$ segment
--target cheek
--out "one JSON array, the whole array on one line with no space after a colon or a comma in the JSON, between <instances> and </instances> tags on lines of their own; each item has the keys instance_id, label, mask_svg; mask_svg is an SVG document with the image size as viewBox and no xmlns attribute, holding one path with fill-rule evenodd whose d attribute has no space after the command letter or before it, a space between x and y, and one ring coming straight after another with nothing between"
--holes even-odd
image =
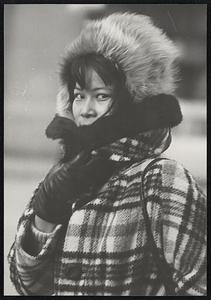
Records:
<instances>
[{"instance_id":1,"label":"cheek","mask_svg":"<svg viewBox=\"0 0 211 300\"><path fill-rule=\"evenodd\" d=\"M72 108L72 113L75 120L77 120L78 117L80 112L80 108L78 104L77 106L73 101Z\"/></svg>"},{"instance_id":2,"label":"cheek","mask_svg":"<svg viewBox=\"0 0 211 300\"><path fill-rule=\"evenodd\" d=\"M99 106L98 111L98 115L100 116L105 114L108 115L106 114L110 115L113 111L113 109L111 109L111 108L113 101L107 101L109 102L104 102Z\"/></svg>"}]
</instances>

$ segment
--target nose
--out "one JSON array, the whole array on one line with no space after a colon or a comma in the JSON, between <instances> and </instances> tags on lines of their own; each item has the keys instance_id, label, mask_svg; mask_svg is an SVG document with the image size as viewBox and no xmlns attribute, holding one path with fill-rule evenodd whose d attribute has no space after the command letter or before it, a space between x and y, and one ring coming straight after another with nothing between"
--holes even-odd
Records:
<instances>
[{"instance_id":1,"label":"nose","mask_svg":"<svg viewBox=\"0 0 211 300\"><path fill-rule=\"evenodd\" d=\"M97 113L96 114L95 104L92 98L93 97L87 96L85 100L82 107L81 112L81 116L84 117L88 118L89 117L95 117Z\"/></svg>"}]
</instances>

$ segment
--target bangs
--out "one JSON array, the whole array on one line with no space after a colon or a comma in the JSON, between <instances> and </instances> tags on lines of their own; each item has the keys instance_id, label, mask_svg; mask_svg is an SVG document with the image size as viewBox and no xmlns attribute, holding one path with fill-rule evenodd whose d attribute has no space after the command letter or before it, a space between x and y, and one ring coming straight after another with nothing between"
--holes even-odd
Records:
<instances>
[{"instance_id":1,"label":"bangs","mask_svg":"<svg viewBox=\"0 0 211 300\"><path fill-rule=\"evenodd\" d=\"M87 88L90 81L90 70L94 70L103 81L105 85L109 85L113 84L114 80L117 77L111 75L116 71L111 69L114 68L111 64L110 62L105 61L104 60L102 64L102 57L100 60L95 57L90 57L81 57L74 61L73 62L71 70L71 81L73 81L76 85L76 81L81 87L82 88Z\"/></svg>"},{"instance_id":2,"label":"bangs","mask_svg":"<svg viewBox=\"0 0 211 300\"><path fill-rule=\"evenodd\" d=\"M89 54L78 56L74 58L71 62L66 61L63 66L62 73L62 80L64 84L67 84L70 95L72 95L74 88L77 82L82 89L87 88L90 81L90 70L94 70L103 81L105 85L113 85L114 89L122 84L123 79L123 75L110 60L106 59L103 55L94 53L95 54L89 53Z\"/></svg>"}]
</instances>

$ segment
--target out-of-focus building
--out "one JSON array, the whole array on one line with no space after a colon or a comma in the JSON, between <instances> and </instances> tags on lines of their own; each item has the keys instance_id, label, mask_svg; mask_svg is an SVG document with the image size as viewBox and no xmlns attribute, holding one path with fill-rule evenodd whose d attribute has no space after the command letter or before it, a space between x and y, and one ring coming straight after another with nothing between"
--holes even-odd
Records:
<instances>
[{"instance_id":1,"label":"out-of-focus building","mask_svg":"<svg viewBox=\"0 0 211 300\"><path fill-rule=\"evenodd\" d=\"M168 35L171 38L175 41L180 48L182 53L180 61L180 76L181 80L179 83L179 87L177 92L180 97L194 101L200 100L205 101L206 97L206 61L207 19L206 12L207 8L205 4L127 4L109 4L100 11L87 11L87 17L93 19L100 16L114 12L127 11L144 14L152 17L156 25L163 29Z\"/></svg>"}]
</instances>

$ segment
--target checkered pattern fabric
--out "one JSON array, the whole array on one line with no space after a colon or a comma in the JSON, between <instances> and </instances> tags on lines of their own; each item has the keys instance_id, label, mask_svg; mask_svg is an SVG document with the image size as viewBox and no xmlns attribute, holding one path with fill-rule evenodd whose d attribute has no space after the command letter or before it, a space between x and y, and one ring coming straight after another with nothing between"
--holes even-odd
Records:
<instances>
[{"instance_id":1,"label":"checkered pattern fabric","mask_svg":"<svg viewBox=\"0 0 211 300\"><path fill-rule=\"evenodd\" d=\"M150 159L142 160L133 163L110 178L106 184L92 201L73 213L66 228L59 224L47 238L40 253L36 256L31 256L23 250L22 243L24 237L29 229L31 221L34 216L29 204L19 222L16 240L11 249L9 255L11 279L20 295L90 295L109 296L122 295L157 296L166 294L162 279L158 277L158 272L147 242L146 228L143 216L143 202L140 198L141 179L144 184L144 193L152 229L157 246L173 270L173 279L176 284L176 294L181 295L206 295L206 209L205 196L191 175L183 166L172 160L161 160L154 163L142 179L143 172ZM131 147L137 147L135 138L127 150ZM118 155L123 157L122 148Z\"/></svg>"}]
</instances>

